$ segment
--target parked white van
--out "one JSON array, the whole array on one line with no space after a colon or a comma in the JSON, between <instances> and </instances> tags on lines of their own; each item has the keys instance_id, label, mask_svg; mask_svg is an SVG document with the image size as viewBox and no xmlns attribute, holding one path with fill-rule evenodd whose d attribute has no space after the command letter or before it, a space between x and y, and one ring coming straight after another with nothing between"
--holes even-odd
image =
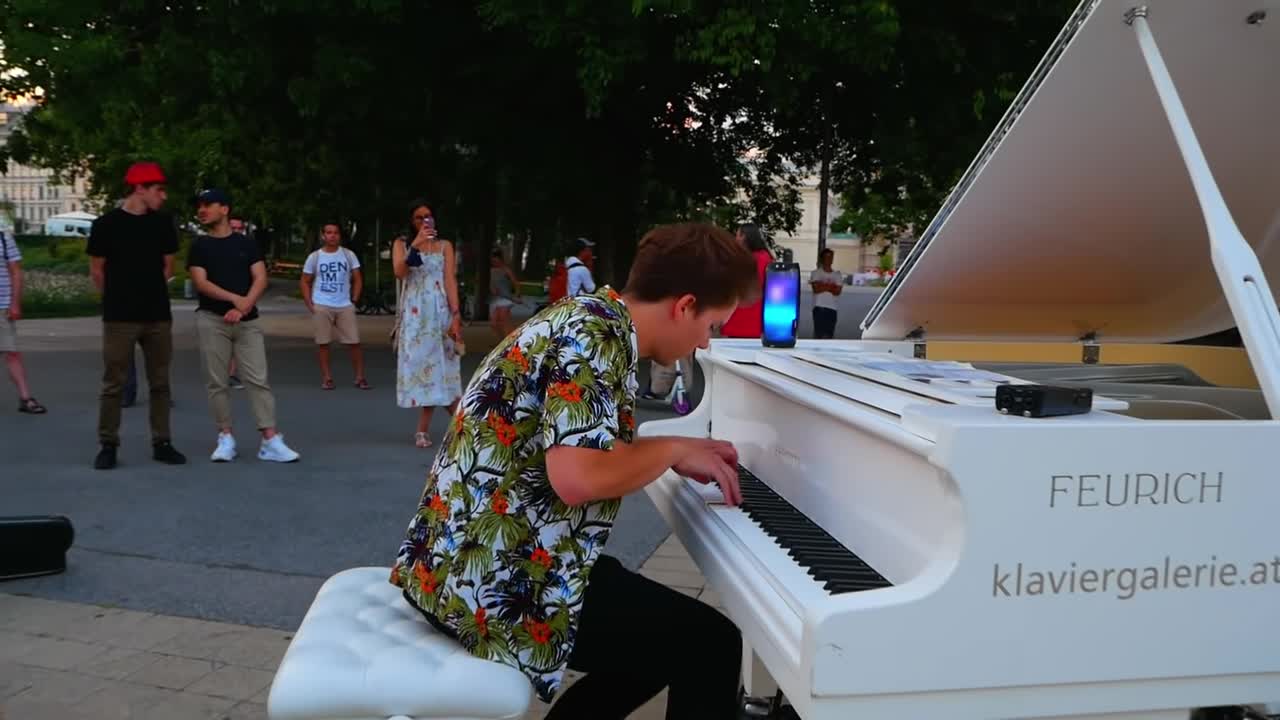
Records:
<instances>
[{"instance_id":1,"label":"parked white van","mask_svg":"<svg viewBox=\"0 0 1280 720\"><path fill-rule=\"evenodd\" d=\"M92 223L97 216L83 212L69 212L51 216L45 220L43 235L50 236L75 237L88 237Z\"/></svg>"}]
</instances>

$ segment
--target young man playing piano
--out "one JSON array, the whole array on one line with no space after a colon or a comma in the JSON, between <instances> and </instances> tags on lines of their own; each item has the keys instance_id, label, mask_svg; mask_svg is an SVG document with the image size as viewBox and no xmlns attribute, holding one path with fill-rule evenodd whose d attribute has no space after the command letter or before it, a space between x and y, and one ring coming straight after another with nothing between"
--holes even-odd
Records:
<instances>
[{"instance_id":1,"label":"young man playing piano","mask_svg":"<svg viewBox=\"0 0 1280 720\"><path fill-rule=\"evenodd\" d=\"M586 674L554 704L546 718L624 718L664 688L669 688L667 718L735 718L742 642L736 626L712 607L629 571L603 551L622 498L673 468L682 475L718 484L730 505L739 503L735 450L729 443L707 439L666 437L635 439L636 368L641 357L668 364L708 344L713 332L741 302L752 302L760 293L752 254L728 232L704 223L657 227L641 239L624 293L608 288L558 302L524 323L483 360L463 395L398 554L390 579L436 628L453 637L474 655L513 666L528 676L540 700L552 702L567 667Z\"/></svg>"}]
</instances>

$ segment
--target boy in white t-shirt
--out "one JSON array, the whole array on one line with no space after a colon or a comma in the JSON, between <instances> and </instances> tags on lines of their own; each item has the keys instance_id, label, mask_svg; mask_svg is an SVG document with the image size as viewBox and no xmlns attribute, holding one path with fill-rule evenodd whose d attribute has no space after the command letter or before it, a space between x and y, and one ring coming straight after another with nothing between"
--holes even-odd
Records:
<instances>
[{"instance_id":1,"label":"boy in white t-shirt","mask_svg":"<svg viewBox=\"0 0 1280 720\"><path fill-rule=\"evenodd\" d=\"M833 269L834 251L828 248L823 250L820 259L820 267L811 272L810 282L814 295L813 320L815 339L833 339L837 319L838 297L841 293L844 282L844 274Z\"/></svg>"},{"instance_id":2,"label":"boy in white t-shirt","mask_svg":"<svg viewBox=\"0 0 1280 720\"><path fill-rule=\"evenodd\" d=\"M360 263L355 254L341 246L341 232L338 223L328 223L323 226L322 237L324 246L310 254L305 262L301 279L302 297L313 317L323 389L330 390L335 388L330 369L329 345L335 339L350 348L351 358L356 377L355 387L366 390L371 388L366 379L354 304L361 295L363 283Z\"/></svg>"}]
</instances>

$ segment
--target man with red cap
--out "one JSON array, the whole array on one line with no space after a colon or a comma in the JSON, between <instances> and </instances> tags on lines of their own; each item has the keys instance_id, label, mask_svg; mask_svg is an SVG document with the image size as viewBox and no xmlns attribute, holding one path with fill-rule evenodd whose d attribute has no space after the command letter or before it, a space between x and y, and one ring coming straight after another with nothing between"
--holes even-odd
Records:
<instances>
[{"instance_id":1,"label":"man with red cap","mask_svg":"<svg viewBox=\"0 0 1280 720\"><path fill-rule=\"evenodd\" d=\"M94 464L97 469L111 469L117 464L122 388L125 383L135 344L141 345L151 397L150 421L154 460L169 464L184 464L187 459L172 446L170 431L170 363L172 354L171 315L167 281L173 276L173 261L178 248L177 233L171 217L158 211L166 200L165 177L159 164L141 161L130 166L124 178L127 193L120 206L93 221L87 246L92 280L102 294L104 375L100 399L98 434L101 447Z\"/></svg>"}]
</instances>

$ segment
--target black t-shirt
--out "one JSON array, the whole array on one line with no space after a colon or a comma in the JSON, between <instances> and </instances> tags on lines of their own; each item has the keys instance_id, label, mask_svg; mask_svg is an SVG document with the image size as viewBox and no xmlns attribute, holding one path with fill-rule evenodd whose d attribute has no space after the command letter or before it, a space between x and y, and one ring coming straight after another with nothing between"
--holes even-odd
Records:
<instances>
[{"instance_id":1,"label":"black t-shirt","mask_svg":"<svg viewBox=\"0 0 1280 720\"><path fill-rule=\"evenodd\" d=\"M253 283L251 266L263 259L256 242L240 233L233 233L227 237L219 238L203 235L197 237L192 244L187 263L188 268L199 267L204 268L210 282L226 291L243 296L248 295ZM198 310L224 315L235 307L232 303L215 299L199 293ZM242 317L242 321L254 320L259 316L256 305L250 312Z\"/></svg>"},{"instance_id":2,"label":"black t-shirt","mask_svg":"<svg viewBox=\"0 0 1280 720\"><path fill-rule=\"evenodd\" d=\"M87 246L88 256L104 258L103 320L110 322L151 322L171 320L167 280L164 275L164 256L177 253L178 246L177 234L169 215L157 212L136 215L117 207L97 219L92 224Z\"/></svg>"}]
</instances>

